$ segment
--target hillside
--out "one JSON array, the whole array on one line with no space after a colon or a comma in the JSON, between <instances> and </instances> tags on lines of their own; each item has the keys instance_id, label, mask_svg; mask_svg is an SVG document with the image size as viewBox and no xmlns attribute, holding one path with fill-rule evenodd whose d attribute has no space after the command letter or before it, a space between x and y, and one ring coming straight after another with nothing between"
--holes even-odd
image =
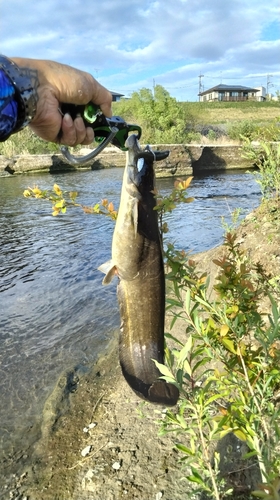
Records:
<instances>
[{"instance_id":1,"label":"hillside","mask_svg":"<svg viewBox=\"0 0 280 500\"><path fill-rule=\"evenodd\" d=\"M249 120L256 123L262 123L269 122L269 123L278 118L280 121L280 102L273 101L261 102L247 101L249 102L242 102L236 103L232 102L192 103L182 103L183 108L195 114L198 121L210 124L221 124L225 123L229 124L245 120Z\"/></svg>"},{"instance_id":2,"label":"hillside","mask_svg":"<svg viewBox=\"0 0 280 500\"><path fill-rule=\"evenodd\" d=\"M266 101L262 102L250 101L245 102L183 102L179 103L185 114L194 116L198 122L203 123L219 124L220 123L233 123L242 120L250 120L257 123L264 122L270 122L275 119L280 119L280 101ZM113 102L113 113L117 115L119 114L119 110L122 109L122 102Z\"/></svg>"},{"instance_id":3,"label":"hillside","mask_svg":"<svg viewBox=\"0 0 280 500\"><path fill-rule=\"evenodd\" d=\"M254 101L238 102L179 102L165 94L160 88L161 93L153 95L148 91L136 93L130 99L121 101L113 104L113 113L122 116L130 123L136 123L142 127L142 141L155 144L166 143L200 143L205 138L219 142L225 139L240 141L240 135L244 135L252 140L258 140L261 135L262 140L279 141L280 101L258 102ZM271 132L264 131L269 127Z\"/></svg>"}]
</instances>

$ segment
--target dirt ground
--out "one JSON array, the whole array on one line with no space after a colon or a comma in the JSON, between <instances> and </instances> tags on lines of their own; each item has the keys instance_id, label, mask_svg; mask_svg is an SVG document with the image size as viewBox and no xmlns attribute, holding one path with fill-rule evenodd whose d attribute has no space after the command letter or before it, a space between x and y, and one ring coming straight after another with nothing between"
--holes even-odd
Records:
<instances>
[{"instance_id":1,"label":"dirt ground","mask_svg":"<svg viewBox=\"0 0 280 500\"><path fill-rule=\"evenodd\" d=\"M44 423L47 427L47 433L43 428L43 437L36 447L31 464L26 468L22 477L17 480L18 486L13 488L13 497L7 494L6 498L36 500L103 500L132 499L175 500L185 498L184 494L186 485L181 480L182 474L177 462L178 454L173 449L173 440L158 437L159 426L156 422L164 408L147 404L134 395L122 376L118 361L117 343L115 338L109 352L96 364L91 373L83 377L70 395L70 404L56 422L54 418L51 427L46 419ZM89 453L85 456L81 455L83 450Z\"/></svg>"},{"instance_id":2,"label":"dirt ground","mask_svg":"<svg viewBox=\"0 0 280 500\"><path fill-rule=\"evenodd\" d=\"M13 489L8 491L5 499L20 500L161 500L180 500L191 499L188 483L183 478L183 470L178 462L179 454L174 449L175 436L160 437L158 420L164 408L148 404L140 400L131 390L122 376L118 361L117 340L115 338L107 353L93 368L91 372L78 381L73 377L67 378L67 403L60 415L49 412L42 430L42 438L32 455L31 463L26 467ZM238 239L255 262L261 262L265 269L280 280L280 224L279 205L268 212L265 208L260 208L249 215L238 229ZM202 269L208 270L213 278L217 270L212 260L223 251L218 247L195 257ZM235 476L236 483L254 481L236 462L231 467L239 471ZM225 451L226 443L221 451Z\"/></svg>"}]
</instances>

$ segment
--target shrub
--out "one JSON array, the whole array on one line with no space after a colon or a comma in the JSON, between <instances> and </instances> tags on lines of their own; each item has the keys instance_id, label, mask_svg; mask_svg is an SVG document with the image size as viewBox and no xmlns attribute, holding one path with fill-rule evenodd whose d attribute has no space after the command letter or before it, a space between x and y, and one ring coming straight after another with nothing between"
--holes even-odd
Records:
<instances>
[{"instance_id":1,"label":"shrub","mask_svg":"<svg viewBox=\"0 0 280 500\"><path fill-rule=\"evenodd\" d=\"M241 149L243 157L251 160L254 165L259 168L258 172L252 172L261 188L263 198L269 198L273 196L279 197L280 193L280 144L266 143L262 142L258 145L252 145L248 138L244 137L243 140L243 145Z\"/></svg>"},{"instance_id":2,"label":"shrub","mask_svg":"<svg viewBox=\"0 0 280 500\"><path fill-rule=\"evenodd\" d=\"M216 443L230 433L246 445L247 450L243 455L244 476L247 468L253 466L258 470L263 486L253 494L260 498L279 500L279 496L268 496L277 484L280 464L279 429L280 408L274 404L280 382L280 351L278 343L280 322L280 312L268 279L260 265L253 265L245 252L241 251L234 234L227 233L225 241L225 255L214 261L220 270L214 287L217 295L216 299L209 300L209 276L197 271L195 263L169 245L167 255L169 270L167 278L172 290L167 299L167 310L173 314L170 332L178 320L185 322L184 339L170 333L165 336L176 345L172 348L166 347L166 367L157 363L164 379L175 384L179 388L181 397L178 411L168 410L161 421L161 435L172 432L177 436L176 447L181 454L186 479L194 484L193 493L205 493L209 497L219 500L234 492L235 485L240 491L250 491L250 485L232 483L229 476L221 474L220 453L214 450ZM259 310L259 302L264 295L269 295L271 303L271 312L266 320Z\"/></svg>"},{"instance_id":3,"label":"shrub","mask_svg":"<svg viewBox=\"0 0 280 500\"><path fill-rule=\"evenodd\" d=\"M240 140L240 136L242 136L252 140L254 138L257 128L255 124L250 121L246 120L238 123L236 123L230 126L228 130L228 135L231 139L236 140Z\"/></svg>"},{"instance_id":4,"label":"shrub","mask_svg":"<svg viewBox=\"0 0 280 500\"><path fill-rule=\"evenodd\" d=\"M52 154L58 151L58 147L55 143L47 142L40 138L32 132L30 128L27 127L18 133L11 135L7 141L0 143L0 154L10 157L17 155L24 154Z\"/></svg>"}]
</instances>

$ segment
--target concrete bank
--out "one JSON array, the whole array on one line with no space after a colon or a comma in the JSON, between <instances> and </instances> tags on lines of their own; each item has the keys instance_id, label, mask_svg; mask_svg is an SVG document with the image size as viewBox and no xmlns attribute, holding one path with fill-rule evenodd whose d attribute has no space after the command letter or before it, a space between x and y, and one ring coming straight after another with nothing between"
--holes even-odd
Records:
<instances>
[{"instance_id":1,"label":"concrete bank","mask_svg":"<svg viewBox=\"0 0 280 500\"><path fill-rule=\"evenodd\" d=\"M169 145L152 145L153 150L170 150L170 154L167 159L156 164L156 173L157 177L165 177L180 176L204 173L208 171L232 169L247 169L253 167L250 162L241 157L240 146L236 145ZM108 147L96 158L88 163L74 167L68 163L66 159L60 154L48 155L19 155L12 158L8 158L0 155L0 177L19 174L24 174L40 172L53 173L81 170L93 170L116 167L125 166L125 153L114 147ZM89 154L89 149L82 148L81 155Z\"/></svg>"}]
</instances>

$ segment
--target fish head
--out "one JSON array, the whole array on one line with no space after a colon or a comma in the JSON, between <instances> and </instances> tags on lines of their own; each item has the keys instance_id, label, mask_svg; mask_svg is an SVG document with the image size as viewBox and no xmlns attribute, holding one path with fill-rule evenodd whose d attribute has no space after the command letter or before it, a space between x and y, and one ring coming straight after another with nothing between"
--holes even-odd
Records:
<instances>
[{"instance_id":1,"label":"fish head","mask_svg":"<svg viewBox=\"0 0 280 500\"><path fill-rule=\"evenodd\" d=\"M155 157L152 151L142 149L136 135L132 134L127 138L125 145L127 148L127 162L128 176L127 180L131 187L141 195L148 190L152 190L154 183L154 175L153 164Z\"/></svg>"},{"instance_id":2,"label":"fish head","mask_svg":"<svg viewBox=\"0 0 280 500\"><path fill-rule=\"evenodd\" d=\"M154 190L154 162L164 159L169 155L169 151L155 152L148 145L142 150L136 135L132 134L127 138L125 145L127 148L127 159L128 175L130 183L132 183L140 194L141 195L145 194Z\"/></svg>"}]
</instances>

